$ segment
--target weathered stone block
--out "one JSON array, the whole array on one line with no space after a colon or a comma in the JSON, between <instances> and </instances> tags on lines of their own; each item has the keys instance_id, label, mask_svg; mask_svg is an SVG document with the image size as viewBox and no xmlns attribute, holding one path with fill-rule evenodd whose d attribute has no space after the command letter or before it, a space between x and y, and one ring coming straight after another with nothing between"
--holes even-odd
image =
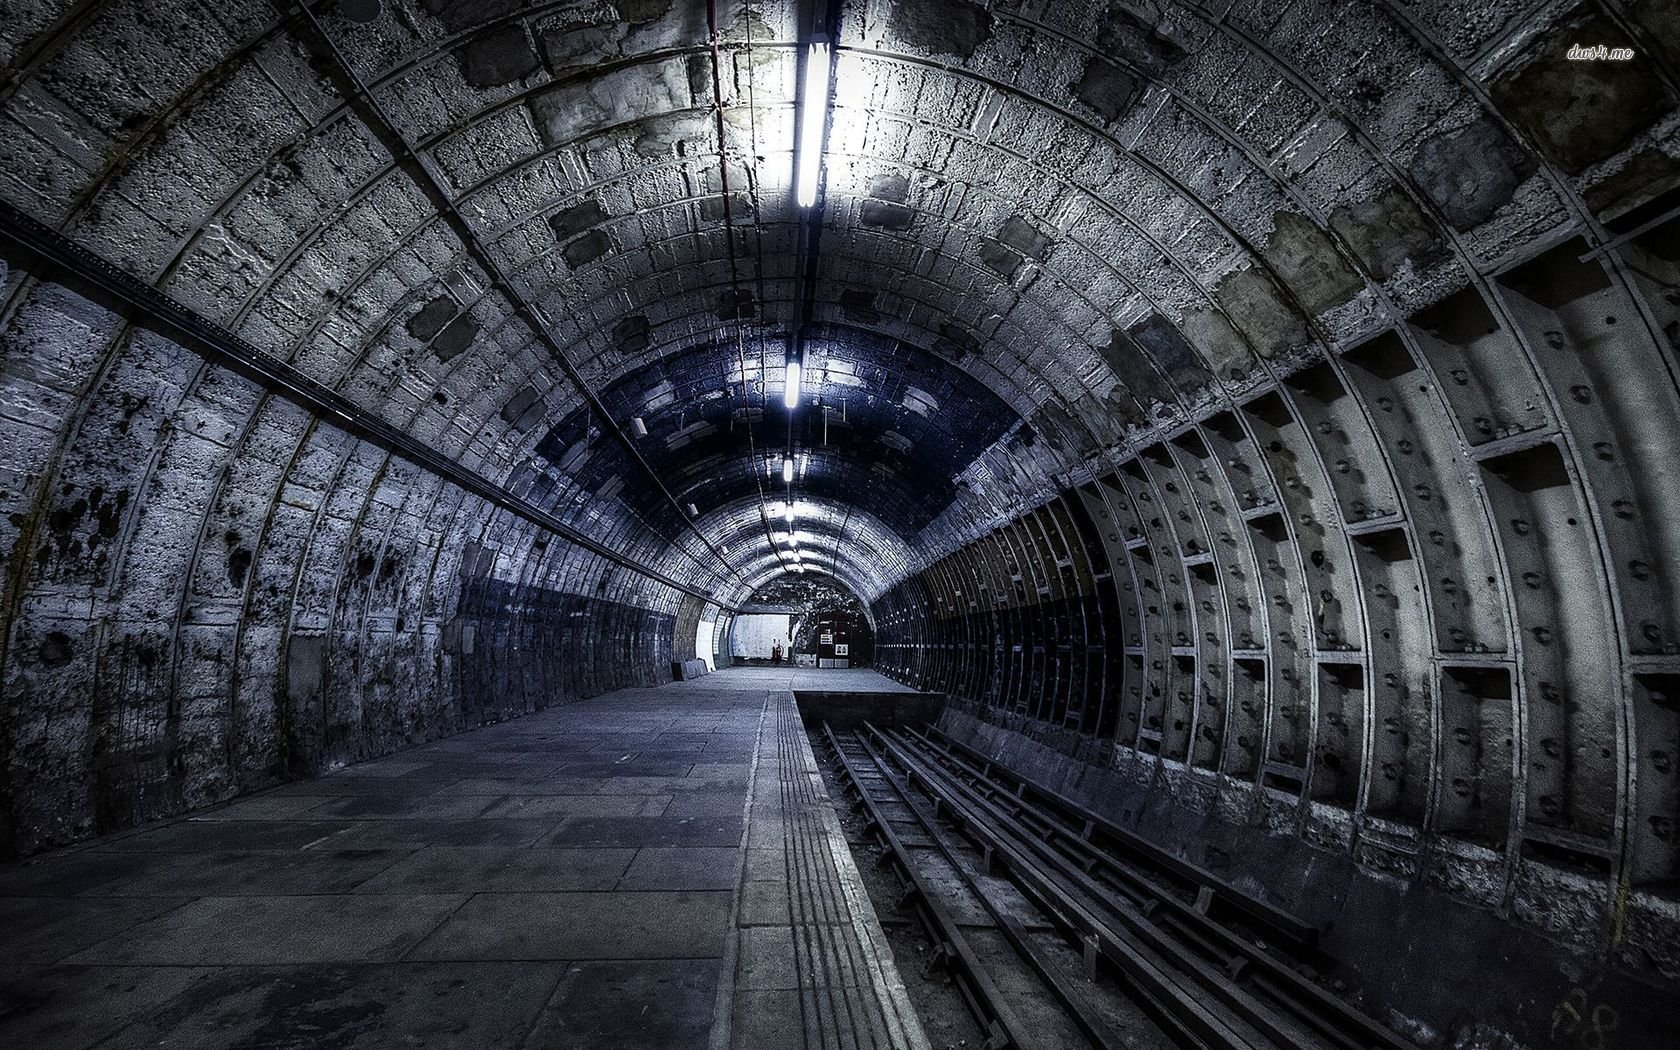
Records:
<instances>
[{"instance_id":1,"label":"weathered stone block","mask_svg":"<svg viewBox=\"0 0 1680 1050\"><path fill-rule=\"evenodd\" d=\"M963 0L903 0L892 7L889 19L889 29L896 38L914 50L952 55L964 59L971 57L993 35L992 17L985 9Z\"/></svg>"},{"instance_id":2,"label":"weathered stone block","mask_svg":"<svg viewBox=\"0 0 1680 1050\"><path fill-rule=\"evenodd\" d=\"M478 88L491 88L521 80L540 68L540 61L522 23L515 22L473 39L461 49L460 55L464 76L468 83Z\"/></svg>"},{"instance_id":3,"label":"weathered stone block","mask_svg":"<svg viewBox=\"0 0 1680 1050\"><path fill-rule=\"evenodd\" d=\"M1114 123L1129 109L1140 93L1140 85L1136 79L1112 63L1094 55L1087 63L1079 81L1071 87L1075 97L1099 113L1107 123Z\"/></svg>"},{"instance_id":4,"label":"weathered stone block","mask_svg":"<svg viewBox=\"0 0 1680 1050\"><path fill-rule=\"evenodd\" d=\"M1496 124L1485 118L1459 129L1437 135L1424 142L1411 161L1410 173L1417 184L1456 229L1465 232L1487 221L1506 203L1536 166L1533 158L1510 139Z\"/></svg>"},{"instance_id":5,"label":"weathered stone block","mask_svg":"<svg viewBox=\"0 0 1680 1050\"><path fill-rule=\"evenodd\" d=\"M1674 101L1643 61L1571 61L1570 48L1579 45L1632 49L1637 57L1638 45L1615 23L1603 15L1594 15L1564 24L1531 44L1514 69L1495 79L1489 91L1498 108L1520 124L1544 154L1566 171L1574 174L1624 148L1636 134L1674 106Z\"/></svg>"}]
</instances>

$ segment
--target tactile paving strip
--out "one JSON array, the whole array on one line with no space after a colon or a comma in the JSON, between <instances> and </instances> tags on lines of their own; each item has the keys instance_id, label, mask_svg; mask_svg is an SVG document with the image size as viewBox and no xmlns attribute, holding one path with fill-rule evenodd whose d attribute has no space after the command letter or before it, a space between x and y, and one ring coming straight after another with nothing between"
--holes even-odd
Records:
<instances>
[{"instance_id":1,"label":"tactile paving strip","mask_svg":"<svg viewBox=\"0 0 1680 1050\"><path fill-rule=\"evenodd\" d=\"M867 897L790 693L772 696L761 731L748 832L749 851L779 850L789 926L758 925L757 933L788 931L791 954L781 980L785 994L763 993L753 1000L752 979L739 980L754 964L754 952L737 952L736 1007L729 1046L762 1050L768 1032L779 1046L801 1046L813 1050L920 1050L929 1046ZM737 907L737 936L744 945L752 915Z\"/></svg>"}]
</instances>

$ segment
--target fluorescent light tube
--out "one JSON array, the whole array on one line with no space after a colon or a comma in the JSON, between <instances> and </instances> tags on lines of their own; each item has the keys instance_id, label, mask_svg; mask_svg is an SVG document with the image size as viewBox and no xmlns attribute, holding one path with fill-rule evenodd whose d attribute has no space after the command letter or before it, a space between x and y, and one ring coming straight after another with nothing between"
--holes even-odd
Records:
<instances>
[{"instance_id":1,"label":"fluorescent light tube","mask_svg":"<svg viewBox=\"0 0 1680 1050\"><path fill-rule=\"evenodd\" d=\"M816 202L823 151L824 136L828 107L828 89L832 59L831 46L825 41L812 41L805 48L805 64L800 90L800 128L795 157L796 174L795 179L797 204L801 207L812 207Z\"/></svg>"},{"instance_id":2,"label":"fluorescent light tube","mask_svg":"<svg viewBox=\"0 0 1680 1050\"><path fill-rule=\"evenodd\" d=\"M784 405L791 410L798 406L800 393L801 371L801 366L799 361L790 355L786 363L785 378Z\"/></svg>"}]
</instances>

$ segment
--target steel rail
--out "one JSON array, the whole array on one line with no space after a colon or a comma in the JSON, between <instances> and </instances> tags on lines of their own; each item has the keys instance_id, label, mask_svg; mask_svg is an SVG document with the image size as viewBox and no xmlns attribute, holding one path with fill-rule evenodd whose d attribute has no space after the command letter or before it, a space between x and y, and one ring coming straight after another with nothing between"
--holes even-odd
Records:
<instances>
[{"instance_id":1,"label":"steel rail","mask_svg":"<svg viewBox=\"0 0 1680 1050\"><path fill-rule=\"evenodd\" d=\"M238 373L317 415L328 424L391 453L587 551L681 593L721 605L714 596L666 574L596 540L504 486L481 475L375 415L291 365L262 351L73 240L0 200L0 236L50 266L158 324L209 361Z\"/></svg>"},{"instance_id":2,"label":"steel rail","mask_svg":"<svg viewBox=\"0 0 1680 1050\"><path fill-rule=\"evenodd\" d=\"M980 775L994 782L1004 778L1011 784L999 786L1029 805L1037 798L1042 809L1057 811L1072 822L1091 825L1092 835L1099 831L1123 851L1126 856L1168 876L1185 881L1200 893L1204 888L1213 894L1211 903L1222 903L1225 907L1240 911L1300 951L1315 948L1319 929L1286 911L1253 897L1205 869L1176 856L1070 798L997 761L935 727L921 734L942 750L955 756L966 756L971 766L978 764Z\"/></svg>"},{"instance_id":3,"label":"steel rail","mask_svg":"<svg viewBox=\"0 0 1680 1050\"><path fill-rule=\"evenodd\" d=\"M1007 1047L1026 1050L1037 1045L1027 1033L1025 1027L1008 1005L956 922L938 901L912 861L908 850L868 791L828 725L824 721L823 732L836 757L837 767L856 792L868 815L871 830L886 844L897 863L929 935L936 939L965 982L960 993L989 1035L985 1050L1002 1050Z\"/></svg>"},{"instance_id":4,"label":"steel rail","mask_svg":"<svg viewBox=\"0 0 1680 1050\"><path fill-rule=\"evenodd\" d=\"M1144 942L1175 960L1181 970L1247 1022L1283 1047L1305 1046L1305 1032L1314 1031L1333 1045L1349 1048L1383 1047L1389 1050L1416 1050L1414 1045L1311 983L1260 950L1211 922L1194 931L1175 930L1148 906L1129 912L1108 900L1107 886L1091 877L1083 863L1065 856L995 803L938 766L922 766L923 775L931 772L1021 841L1029 851L1084 891ZM1238 982L1248 977L1266 997L1262 1000ZM1194 909L1173 898L1167 904L1192 913Z\"/></svg>"},{"instance_id":5,"label":"steel rail","mask_svg":"<svg viewBox=\"0 0 1680 1050\"><path fill-rule=\"evenodd\" d=\"M1408 1050L1412 1045L1394 1033L1206 914L1199 905L1192 905L1133 875L1084 837L1038 814L1045 827L1038 834L1040 841L1060 850L1087 875L1103 869L1133 885L1109 884L1122 893L1146 893L1154 903L1147 905L1155 919L1170 923L1179 935L1197 944L1203 952L1227 958L1240 954L1252 968L1246 971L1248 979L1264 986L1271 998L1287 1000L1300 1019L1333 1040L1347 1043L1350 1032L1362 1040L1348 1045L1386 1047L1392 1050ZM946 759L1008 800L1012 816L1032 815L1032 805L1020 793L1007 791L956 756L947 754ZM916 734L928 751L938 756L937 745L924 734ZM986 788L975 788L984 796Z\"/></svg>"},{"instance_id":6,"label":"steel rail","mask_svg":"<svg viewBox=\"0 0 1680 1050\"><path fill-rule=\"evenodd\" d=\"M1209 923L1217 922L1208 913L1221 899L1212 886L1192 878L1187 885L1156 880L1157 872L1138 871L1137 859L1098 844L1096 822L1088 819L1074 824L1055 808L1034 801L1033 792L1026 789L1012 773L1007 779L996 775L997 765L972 761L925 733L911 729L916 744L943 767L958 776L985 797L1006 808L1010 815L1035 832L1039 838L1062 850L1089 872L1103 872L1112 878L1116 889L1138 898L1192 910ZM1186 892L1196 896L1193 906L1181 898ZM1268 925L1264 932L1274 932Z\"/></svg>"},{"instance_id":7,"label":"steel rail","mask_svg":"<svg viewBox=\"0 0 1680 1050\"><path fill-rule=\"evenodd\" d=\"M940 799L943 812L1037 899L1051 916L1084 947L1088 970L1094 970L1099 957L1108 960L1137 994L1139 1002L1168 1035L1183 1046L1224 1050L1261 1050L1270 1045L1292 1048L1299 1044L1269 1036L1271 1043L1257 1043L1230 1020L1205 1004L1207 988L1189 984L1178 971L1173 953L1151 946L1131 928L1117 929L1091 905L1117 917L1098 894L1082 893L1065 872L1057 872L1035 860L1025 847L1030 836L1005 835L1009 821L999 815L988 815L941 785L939 771L928 769L867 723L864 732L874 737L908 775L922 782L929 794Z\"/></svg>"},{"instance_id":8,"label":"steel rail","mask_svg":"<svg viewBox=\"0 0 1680 1050\"><path fill-rule=\"evenodd\" d=\"M1043 952L1032 944L1025 929L984 890L979 881L958 859L943 835L911 800L905 787L899 785L892 775L886 760L868 740L858 734L857 743L880 771L881 778L890 788L962 881L964 885L991 917L1010 945L1052 992L1074 1022L1093 1043L1106 1049L1123 1050L1131 1042L1094 1014L1084 995L1074 989L1066 977L1044 957Z\"/></svg>"},{"instance_id":9,"label":"steel rail","mask_svg":"<svg viewBox=\"0 0 1680 1050\"><path fill-rule=\"evenodd\" d=\"M996 839L1011 837L1022 849L1029 867L1062 879L1101 913L1118 921L1106 927L1110 934L1157 958L1170 982L1185 996L1198 1002L1211 997L1224 1006L1241 1025L1252 1027L1268 1046L1293 1049L1308 1046L1305 1030L1247 993L1237 982L1241 970L1224 960L1217 970L1208 960L1185 950L1155 919L1148 905L1127 910L1076 864L1051 851L1041 838L998 805L938 767L920 762L892 740L881 738L909 770L913 768L931 791L942 795L948 808L965 813L964 821Z\"/></svg>"}]
</instances>

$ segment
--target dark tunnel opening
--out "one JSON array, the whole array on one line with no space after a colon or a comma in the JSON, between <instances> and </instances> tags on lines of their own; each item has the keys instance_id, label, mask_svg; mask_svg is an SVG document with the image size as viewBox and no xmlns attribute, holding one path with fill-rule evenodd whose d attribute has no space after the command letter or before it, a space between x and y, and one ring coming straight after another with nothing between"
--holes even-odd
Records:
<instances>
[{"instance_id":1,"label":"dark tunnel opening","mask_svg":"<svg viewBox=\"0 0 1680 1050\"><path fill-rule=\"evenodd\" d=\"M764 849L792 856L780 884L869 912L843 841L888 853L877 819L805 808L904 782L889 814L984 812L1068 849L1130 850L1210 916L1240 900L1286 911L1316 932L1297 967L1403 1040L1438 1047L1671 1046L1680 967L1680 16L1671 0L1465 5L1439 0L1242 4L1036 0L39 0L0 18L0 865L1 1041L63 1046L179 1037L211 1011L177 985L170 937L98 954L167 920L161 888L202 886L209 853L274 892L257 929L337 928L334 918L276 919L315 896L401 883L427 907L505 908L439 871L528 872L544 894L691 893L736 938ZM681 1001L658 1018L741 1045L759 1018L739 1003L868 982L789 963L793 987L757 987L740 940L675 944L724 976L619 971L612 929L663 925L630 906L578 955L473 957L473 965L584 964L580 977L517 972L560 998L489 1042L515 1045L579 1002ZM853 948L882 983L875 1046L929 1045L900 992L887 920ZM153 966L107 1018L54 1029L82 966ZM277 976L300 1002L369 995L362 970ZM676 1032L605 1014L595 1035L615 1046L678 1045ZM389 1045L400 1029L338 1019L348 1045ZM1105 882L1151 922L1202 922ZM435 931L379 964L434 963ZM207 973L222 1007L262 987ZM248 894L181 890L187 912ZM555 823L521 840L509 811Z\"/></svg>"}]
</instances>

